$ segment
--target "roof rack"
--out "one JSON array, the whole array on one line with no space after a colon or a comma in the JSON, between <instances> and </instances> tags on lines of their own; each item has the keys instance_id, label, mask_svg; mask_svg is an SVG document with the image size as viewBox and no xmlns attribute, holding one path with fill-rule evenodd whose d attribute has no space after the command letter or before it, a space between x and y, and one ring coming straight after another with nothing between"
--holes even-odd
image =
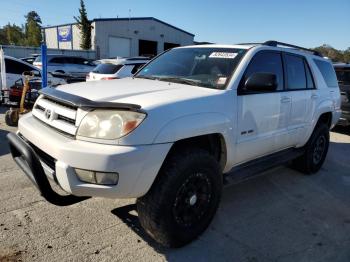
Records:
<instances>
[{"instance_id":1,"label":"roof rack","mask_svg":"<svg viewBox=\"0 0 350 262\"><path fill-rule=\"evenodd\" d=\"M234 44L237 45L260 45L263 43L237 43L239 44Z\"/></svg>"},{"instance_id":2,"label":"roof rack","mask_svg":"<svg viewBox=\"0 0 350 262\"><path fill-rule=\"evenodd\" d=\"M276 41L272 40L268 41L267 41L262 44L263 45L275 47L280 46L290 47L293 48L306 51L311 53L317 56L323 57L321 53L317 51L310 49L294 45L286 43Z\"/></svg>"}]
</instances>

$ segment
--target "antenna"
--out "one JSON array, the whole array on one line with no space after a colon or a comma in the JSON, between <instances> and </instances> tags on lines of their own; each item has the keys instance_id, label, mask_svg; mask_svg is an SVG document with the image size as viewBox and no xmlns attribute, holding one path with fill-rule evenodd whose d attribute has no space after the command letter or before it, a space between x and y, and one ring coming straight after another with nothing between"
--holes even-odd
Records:
<instances>
[{"instance_id":1,"label":"antenna","mask_svg":"<svg viewBox=\"0 0 350 262\"><path fill-rule=\"evenodd\" d=\"M131 13L131 9L128 10L129 14L128 27L128 31L130 31L130 27Z\"/></svg>"}]
</instances>

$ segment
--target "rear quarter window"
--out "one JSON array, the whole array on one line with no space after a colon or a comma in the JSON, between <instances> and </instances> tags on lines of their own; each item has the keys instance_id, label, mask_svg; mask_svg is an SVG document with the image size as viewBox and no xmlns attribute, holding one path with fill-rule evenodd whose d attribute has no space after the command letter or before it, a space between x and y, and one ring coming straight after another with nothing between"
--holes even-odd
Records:
<instances>
[{"instance_id":1,"label":"rear quarter window","mask_svg":"<svg viewBox=\"0 0 350 262\"><path fill-rule=\"evenodd\" d=\"M337 88L338 86L338 84L336 74L334 69L331 63L324 61L316 59L314 59L314 61L321 73L328 87L333 88Z\"/></svg>"},{"instance_id":2,"label":"rear quarter window","mask_svg":"<svg viewBox=\"0 0 350 262\"><path fill-rule=\"evenodd\" d=\"M123 66L124 65L107 64L100 64L94 68L93 73L104 74L114 74L118 72Z\"/></svg>"}]
</instances>

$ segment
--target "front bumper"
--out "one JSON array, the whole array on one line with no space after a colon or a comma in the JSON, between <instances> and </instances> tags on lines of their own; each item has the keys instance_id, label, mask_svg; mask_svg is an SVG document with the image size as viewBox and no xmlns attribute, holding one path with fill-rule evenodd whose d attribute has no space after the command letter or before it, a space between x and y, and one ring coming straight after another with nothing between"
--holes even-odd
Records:
<instances>
[{"instance_id":1,"label":"front bumper","mask_svg":"<svg viewBox=\"0 0 350 262\"><path fill-rule=\"evenodd\" d=\"M145 194L151 186L172 144L163 144L131 146L106 145L76 140L61 134L41 122L35 118L29 113L21 118L19 122L19 129L20 135L11 134L9 138L11 147L15 147L16 142L13 140L19 141L26 150L21 150L19 154L15 152L13 154L14 159L27 175L30 173L35 174L42 169L46 176L45 177L51 178L66 192L75 196L86 196L116 198L130 198L139 197ZM117 185L105 185L91 184L80 181L75 173L75 168L103 172L115 172L119 173L119 180ZM29 173L15 158L19 155L24 155L28 154L26 151L32 152L30 158L37 158L35 166L27 164L28 159L21 157L29 167Z\"/></svg>"},{"instance_id":2,"label":"front bumper","mask_svg":"<svg viewBox=\"0 0 350 262\"><path fill-rule=\"evenodd\" d=\"M24 172L30 180L36 187L40 192L43 197L49 202L56 205L63 206L74 204L81 201L87 199L83 197L78 197L71 195L61 195L55 192L52 188L47 178L43 168L39 159L34 150L22 139L17 135L10 132L7 136L9 143L12 156L15 161Z\"/></svg>"}]
</instances>

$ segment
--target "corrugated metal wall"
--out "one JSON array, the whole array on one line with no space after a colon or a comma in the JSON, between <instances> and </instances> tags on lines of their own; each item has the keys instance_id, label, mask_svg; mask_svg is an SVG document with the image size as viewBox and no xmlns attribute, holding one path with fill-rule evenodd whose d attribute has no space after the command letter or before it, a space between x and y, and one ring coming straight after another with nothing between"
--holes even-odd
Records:
<instances>
[{"instance_id":1,"label":"corrugated metal wall","mask_svg":"<svg viewBox=\"0 0 350 262\"><path fill-rule=\"evenodd\" d=\"M40 54L41 52L40 48L32 47L13 46L9 46L3 45L2 47L6 55L18 58L27 57L31 55L31 54L38 53ZM89 51L81 50L68 50L48 48L48 54L61 54L77 56L83 57L89 59L96 59L96 52L93 50L87 50Z\"/></svg>"}]
</instances>

